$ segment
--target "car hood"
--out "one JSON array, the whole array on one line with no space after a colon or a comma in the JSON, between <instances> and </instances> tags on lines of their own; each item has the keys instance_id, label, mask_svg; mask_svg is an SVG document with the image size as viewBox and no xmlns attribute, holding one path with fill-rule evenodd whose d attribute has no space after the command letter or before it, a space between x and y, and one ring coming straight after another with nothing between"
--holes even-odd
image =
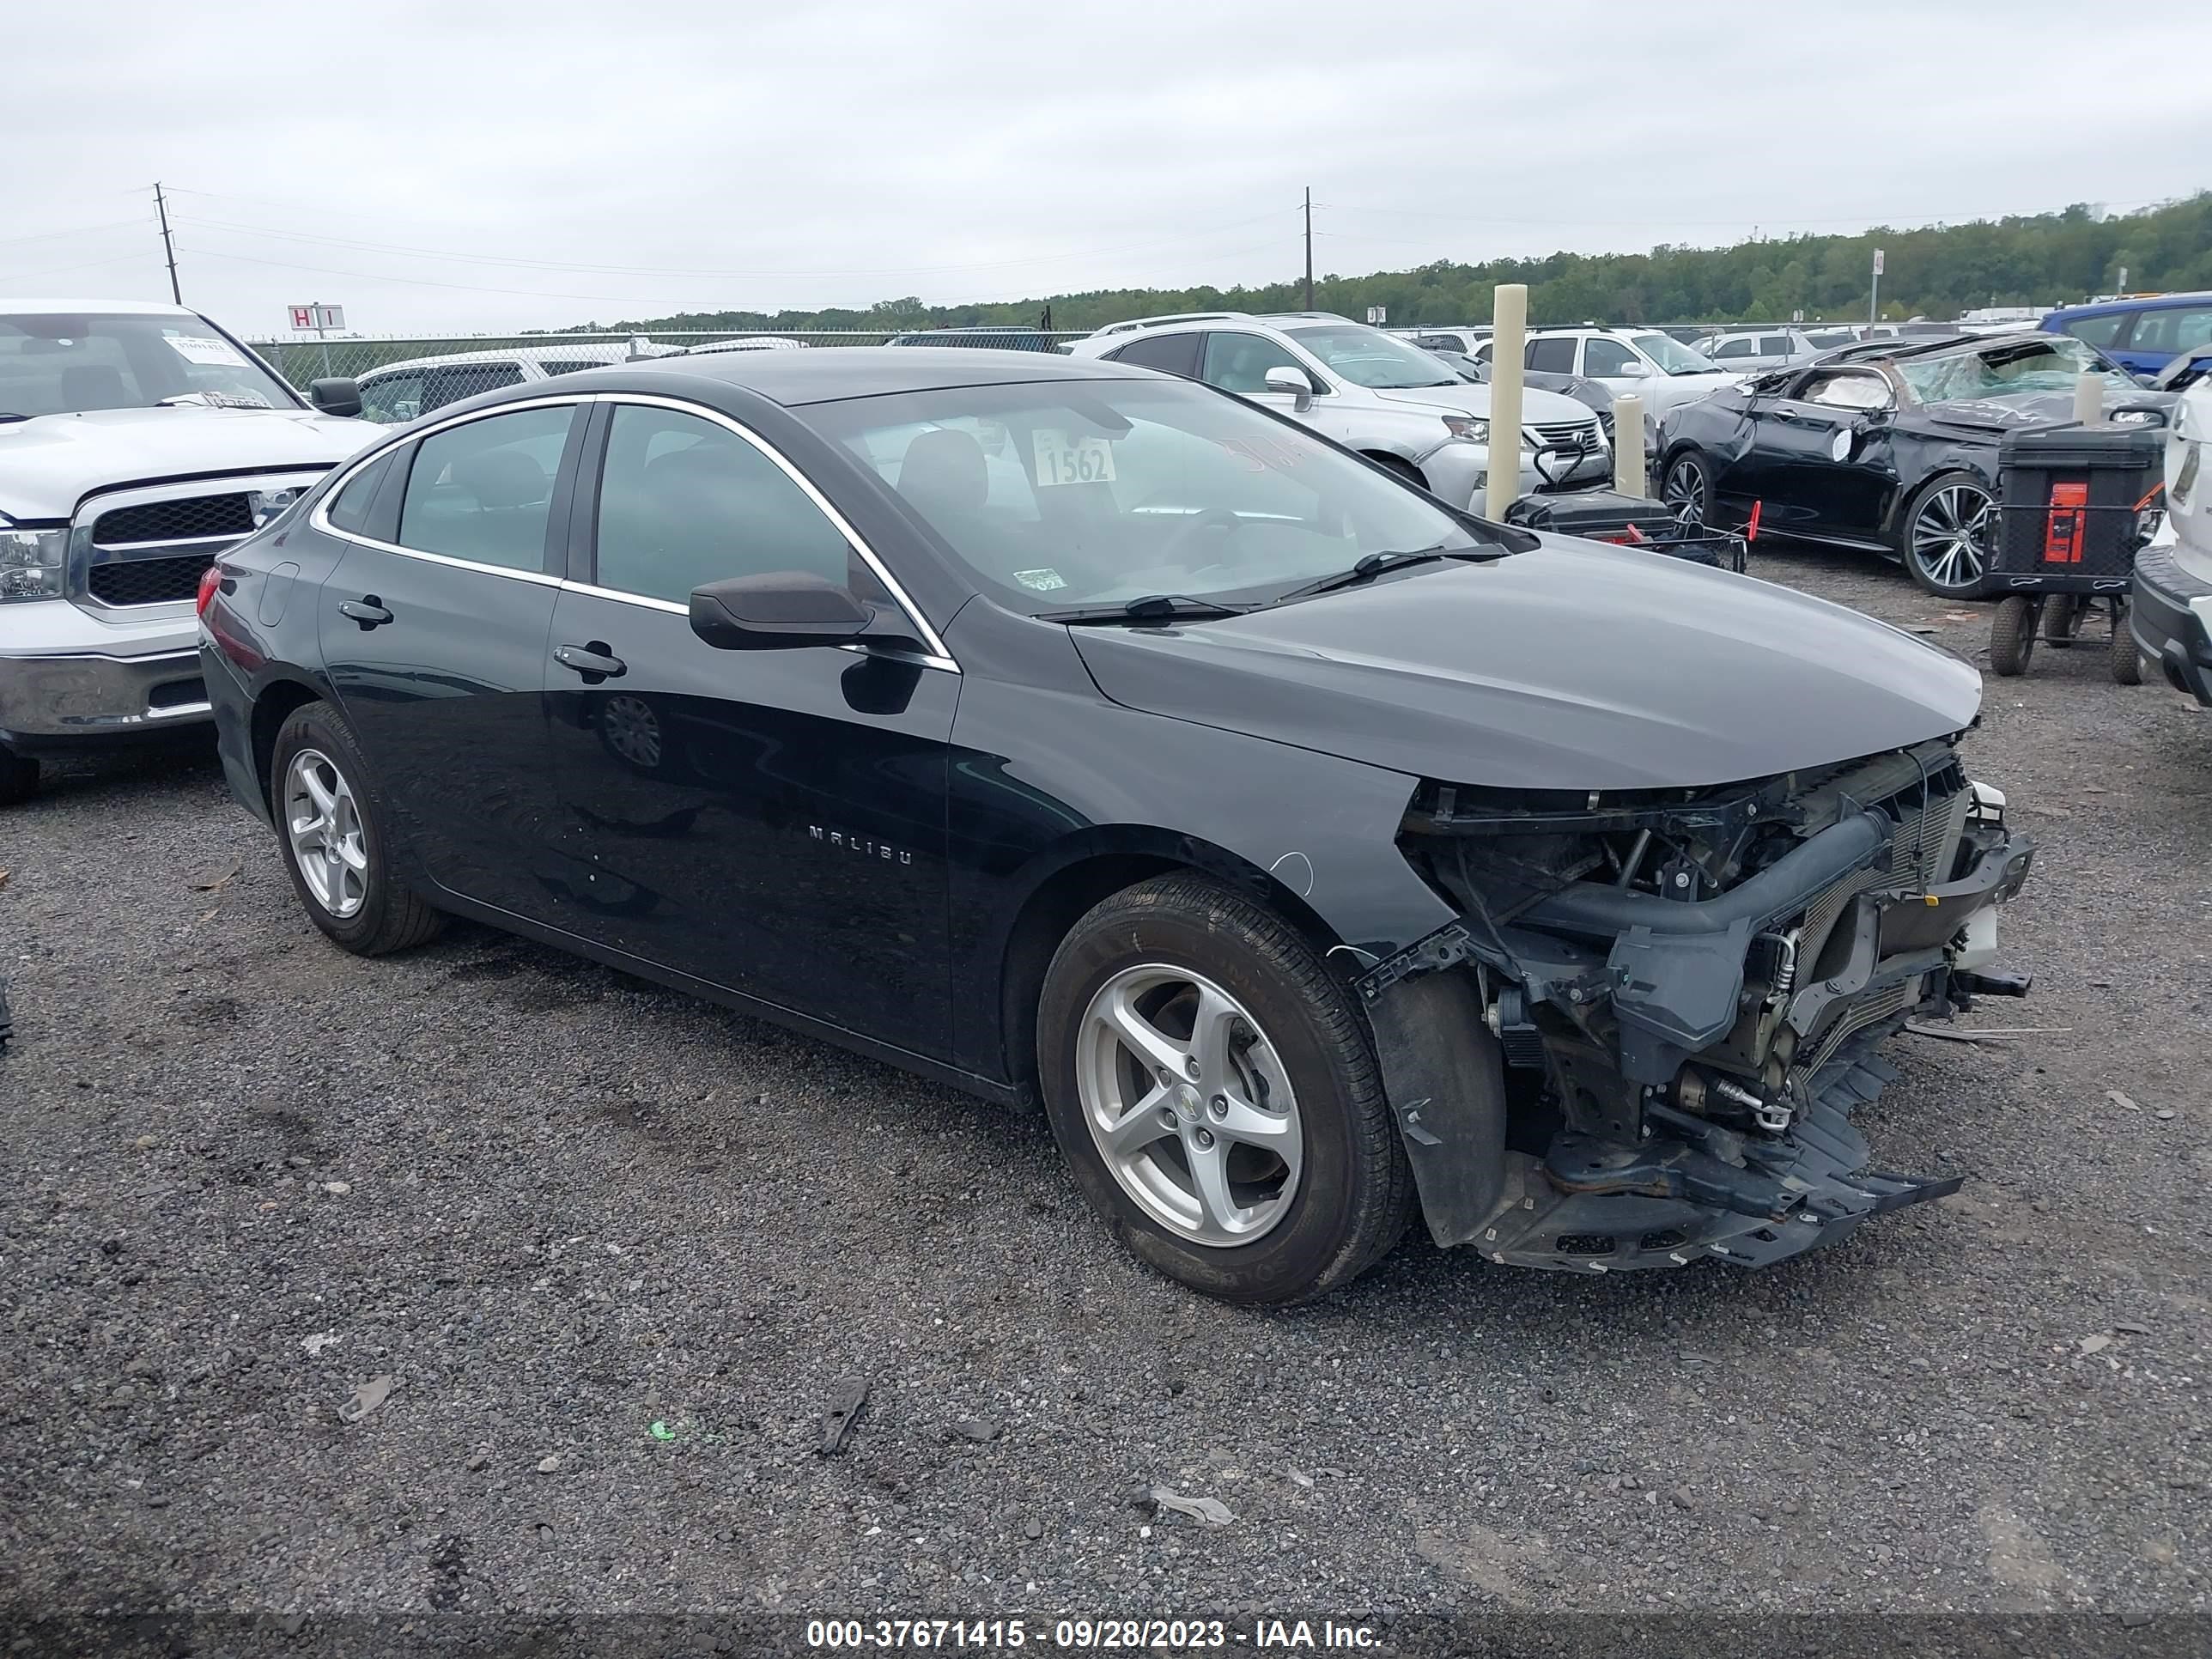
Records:
<instances>
[{"instance_id":1,"label":"car hood","mask_svg":"<svg viewBox=\"0 0 2212 1659\"><path fill-rule=\"evenodd\" d=\"M1406 575L1242 617L1160 629L1076 629L1076 645L1103 695L1124 706L1425 776L1476 786L1581 791L1717 785L1845 760L1958 732L1977 716L1981 678L1972 665L1857 612L1755 580L1574 538L1545 537L1541 550L1483 562L1426 566Z\"/></svg>"},{"instance_id":2,"label":"car hood","mask_svg":"<svg viewBox=\"0 0 2212 1659\"><path fill-rule=\"evenodd\" d=\"M108 410L40 416L29 421L0 423L0 512L17 520L67 519L86 495L95 491L204 474L328 466L390 430L370 422L328 416L310 410L245 410L179 406Z\"/></svg>"},{"instance_id":3,"label":"car hood","mask_svg":"<svg viewBox=\"0 0 2212 1659\"><path fill-rule=\"evenodd\" d=\"M1385 403L1436 410L1439 413L1462 413L1488 418L1492 404L1492 387L1486 384L1456 382L1441 386L1397 390L1377 390L1373 395ZM1594 412L1588 406L1559 393L1524 386L1522 418L1524 426L1588 421Z\"/></svg>"},{"instance_id":4,"label":"car hood","mask_svg":"<svg viewBox=\"0 0 2212 1659\"><path fill-rule=\"evenodd\" d=\"M1924 417L1942 425L1984 430L2006 431L2074 422L2074 399L2071 392L2030 391L1923 405ZM2136 387L2107 388L2103 400L2106 410L2148 407L2171 410L2176 395Z\"/></svg>"}]
</instances>

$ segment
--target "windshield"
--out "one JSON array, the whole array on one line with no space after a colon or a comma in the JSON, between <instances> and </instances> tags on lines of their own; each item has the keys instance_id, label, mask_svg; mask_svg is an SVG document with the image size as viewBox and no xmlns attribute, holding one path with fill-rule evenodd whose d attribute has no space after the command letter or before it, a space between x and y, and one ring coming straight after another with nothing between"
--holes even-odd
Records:
<instances>
[{"instance_id":1,"label":"windshield","mask_svg":"<svg viewBox=\"0 0 2212 1659\"><path fill-rule=\"evenodd\" d=\"M2070 392L2083 373L2113 374L2121 373L2086 343L2069 337L2045 336L1984 349L1918 359L1903 358L1893 365L1917 402L1929 404L2030 392Z\"/></svg>"},{"instance_id":2,"label":"windshield","mask_svg":"<svg viewBox=\"0 0 2212 1659\"><path fill-rule=\"evenodd\" d=\"M1371 327L1350 323L1286 329L1285 333L1343 378L1362 386L1376 389L1407 389L1454 384L1458 377L1442 372L1434 356Z\"/></svg>"},{"instance_id":3,"label":"windshield","mask_svg":"<svg viewBox=\"0 0 2212 1659\"><path fill-rule=\"evenodd\" d=\"M279 383L210 325L193 317L168 314L0 314L0 414L35 416L150 406L179 398L220 406L295 409L300 405Z\"/></svg>"},{"instance_id":4,"label":"windshield","mask_svg":"<svg viewBox=\"0 0 2212 1659\"><path fill-rule=\"evenodd\" d=\"M813 405L803 412L811 425L854 454L940 538L1001 604L1031 613L1115 605L1156 594L1239 602L1269 599L1376 553L1494 547L1431 501L1305 433L1233 398L1196 386L1109 380L945 389Z\"/></svg>"},{"instance_id":5,"label":"windshield","mask_svg":"<svg viewBox=\"0 0 2212 1659\"><path fill-rule=\"evenodd\" d=\"M1668 374L1674 375L1719 372L1722 366L1666 334L1650 333L1632 337L1632 343Z\"/></svg>"}]
</instances>

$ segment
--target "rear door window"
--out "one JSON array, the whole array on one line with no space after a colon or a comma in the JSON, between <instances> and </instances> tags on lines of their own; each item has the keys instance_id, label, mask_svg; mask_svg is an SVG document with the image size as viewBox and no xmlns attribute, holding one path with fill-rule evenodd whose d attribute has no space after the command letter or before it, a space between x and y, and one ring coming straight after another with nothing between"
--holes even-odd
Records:
<instances>
[{"instance_id":1,"label":"rear door window","mask_svg":"<svg viewBox=\"0 0 2212 1659\"><path fill-rule=\"evenodd\" d=\"M2134 314L2124 312L2070 319L2061 324L2061 331L2100 348L2110 348L2117 345Z\"/></svg>"},{"instance_id":2,"label":"rear door window","mask_svg":"<svg viewBox=\"0 0 2212 1659\"><path fill-rule=\"evenodd\" d=\"M1528 342L1524 367L1548 373L1573 373L1577 340L1572 337L1541 337ZM1589 372L1594 374L1601 371L1594 369Z\"/></svg>"},{"instance_id":3,"label":"rear door window","mask_svg":"<svg viewBox=\"0 0 2212 1659\"><path fill-rule=\"evenodd\" d=\"M541 571L546 568L547 531L554 483L574 415L572 404L483 416L427 436L419 442L404 493L397 540L404 547L515 570Z\"/></svg>"},{"instance_id":4,"label":"rear door window","mask_svg":"<svg viewBox=\"0 0 2212 1659\"><path fill-rule=\"evenodd\" d=\"M1201 333L1186 332L1143 337L1108 355L1114 361L1134 364L1193 379L1198 378L1199 349L1205 337Z\"/></svg>"},{"instance_id":5,"label":"rear door window","mask_svg":"<svg viewBox=\"0 0 2212 1659\"><path fill-rule=\"evenodd\" d=\"M1793 348L1787 336L1759 336L1758 355L1762 356L1785 357L1791 355Z\"/></svg>"}]
</instances>

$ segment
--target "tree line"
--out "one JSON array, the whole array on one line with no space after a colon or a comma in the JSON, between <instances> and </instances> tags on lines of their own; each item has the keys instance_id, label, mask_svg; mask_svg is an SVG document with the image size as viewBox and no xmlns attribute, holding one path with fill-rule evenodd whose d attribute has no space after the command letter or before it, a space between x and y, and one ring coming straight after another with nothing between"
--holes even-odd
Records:
<instances>
[{"instance_id":1,"label":"tree line","mask_svg":"<svg viewBox=\"0 0 2212 1659\"><path fill-rule=\"evenodd\" d=\"M1531 323L1639 325L1783 321L1801 312L1807 321L1866 320L1874 251L1886 253L1881 294L1884 318L1952 319L1968 308L2009 305L2048 306L2073 302L2126 285L2130 291L2212 289L2212 191L2132 214L2100 216L2080 204L2054 213L1905 230L1880 226L1856 234L1759 239L1719 249L1660 246L1645 253L1589 255L1563 252L1536 259L1500 259L1474 264L1443 259L1410 270L1316 278L1314 306L1357 318L1380 306L1392 325L1488 322L1496 285L1527 283ZM879 330L988 325L1087 330L1132 316L1203 310L1283 311L1304 307L1302 279L1250 286L1097 290L1003 301L932 306L914 296L881 301L864 308L698 312L586 326L596 331Z\"/></svg>"}]
</instances>

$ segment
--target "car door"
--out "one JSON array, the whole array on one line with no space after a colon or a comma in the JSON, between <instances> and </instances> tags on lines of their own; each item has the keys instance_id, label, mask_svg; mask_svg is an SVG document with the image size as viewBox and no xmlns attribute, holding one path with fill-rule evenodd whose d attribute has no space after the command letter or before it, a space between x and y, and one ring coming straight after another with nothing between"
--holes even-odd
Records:
<instances>
[{"instance_id":1,"label":"car door","mask_svg":"<svg viewBox=\"0 0 2212 1659\"><path fill-rule=\"evenodd\" d=\"M1300 422L1333 439L1358 447L1361 434L1356 429L1358 404L1348 409L1329 379L1318 368L1271 337L1239 330L1218 329L1205 332L1199 377L1207 384L1230 391ZM1299 412L1292 394L1268 390L1265 381L1268 369L1288 367L1304 375L1315 392L1307 410Z\"/></svg>"},{"instance_id":2,"label":"car door","mask_svg":"<svg viewBox=\"0 0 2212 1659\"><path fill-rule=\"evenodd\" d=\"M1812 371L1784 386L1783 394L1758 397L1752 465L1747 483L1749 495L1762 501L1762 525L1778 532L1865 538L1878 533L1895 486L1887 424L1881 418L1894 408L1893 394L1885 377L1873 368L1839 368Z\"/></svg>"},{"instance_id":3,"label":"car door","mask_svg":"<svg viewBox=\"0 0 2212 1659\"><path fill-rule=\"evenodd\" d=\"M564 519L581 426L574 400L507 404L434 428L394 453L376 498L357 531L320 519L316 527L344 546L318 594L321 653L337 700L423 872L447 891L526 917L546 917L545 734L541 698L544 656L566 542L556 546L550 526Z\"/></svg>"},{"instance_id":4,"label":"car door","mask_svg":"<svg viewBox=\"0 0 2212 1659\"><path fill-rule=\"evenodd\" d=\"M668 400L604 400L573 534L572 580L559 593L544 665L561 838L578 874L566 895L572 929L605 946L927 1055L950 1052L945 829L948 749L960 678L935 638L826 501L764 439L722 413ZM717 650L690 630L687 597L696 586L729 577L796 569L837 580L905 624L912 647Z\"/></svg>"},{"instance_id":5,"label":"car door","mask_svg":"<svg viewBox=\"0 0 2212 1659\"><path fill-rule=\"evenodd\" d=\"M1580 374L1603 386L1613 396L1644 395L1647 417L1655 422L1663 408L1646 392L1650 372L1642 358L1625 343L1602 336L1591 336L1582 341ZM1545 364L1532 363L1531 367L1548 367Z\"/></svg>"},{"instance_id":6,"label":"car door","mask_svg":"<svg viewBox=\"0 0 2212 1659\"><path fill-rule=\"evenodd\" d=\"M2191 306L2162 306L2145 309L2134 316L2133 326L2119 346L2106 352L2133 372L2152 374L2180 355L2212 340L2212 304Z\"/></svg>"}]
</instances>

